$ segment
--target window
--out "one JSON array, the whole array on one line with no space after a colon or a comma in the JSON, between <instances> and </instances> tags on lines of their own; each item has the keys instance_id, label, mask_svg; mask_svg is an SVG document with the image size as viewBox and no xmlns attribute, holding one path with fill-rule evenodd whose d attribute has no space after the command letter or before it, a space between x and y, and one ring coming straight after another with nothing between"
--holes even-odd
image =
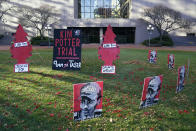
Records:
<instances>
[{"instance_id":1,"label":"window","mask_svg":"<svg viewBox=\"0 0 196 131\"><path fill-rule=\"evenodd\" d=\"M78 0L78 17L83 19L96 18L128 18L129 2L126 2L126 0Z\"/></svg>"}]
</instances>

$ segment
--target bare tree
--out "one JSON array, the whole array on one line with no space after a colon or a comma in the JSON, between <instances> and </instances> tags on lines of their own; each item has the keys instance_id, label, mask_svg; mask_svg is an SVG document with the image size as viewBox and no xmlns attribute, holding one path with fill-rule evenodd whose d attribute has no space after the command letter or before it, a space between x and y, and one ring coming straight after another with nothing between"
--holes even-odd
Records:
<instances>
[{"instance_id":1,"label":"bare tree","mask_svg":"<svg viewBox=\"0 0 196 131\"><path fill-rule=\"evenodd\" d=\"M147 19L147 21L153 24L155 24L154 25L159 33L160 37L160 41L162 41L162 36L172 31L184 28L185 29L190 28L191 22L189 20L182 16L183 15L179 12L169 8L161 5L157 5L152 8L148 8L144 10L144 15Z\"/></svg>"},{"instance_id":2,"label":"bare tree","mask_svg":"<svg viewBox=\"0 0 196 131\"><path fill-rule=\"evenodd\" d=\"M10 11L11 11L14 6L12 6L8 5L9 0L0 0L0 20L2 21L5 15Z\"/></svg>"},{"instance_id":3,"label":"bare tree","mask_svg":"<svg viewBox=\"0 0 196 131\"><path fill-rule=\"evenodd\" d=\"M19 9L19 10L22 14L22 15L19 19L20 24L24 26L34 28L38 31L40 36L42 40L44 36L44 32L46 31L46 27L48 24L55 25L53 24L57 23L56 13L53 12L52 7L51 7L47 5L43 5L38 8L27 8Z\"/></svg>"}]
</instances>

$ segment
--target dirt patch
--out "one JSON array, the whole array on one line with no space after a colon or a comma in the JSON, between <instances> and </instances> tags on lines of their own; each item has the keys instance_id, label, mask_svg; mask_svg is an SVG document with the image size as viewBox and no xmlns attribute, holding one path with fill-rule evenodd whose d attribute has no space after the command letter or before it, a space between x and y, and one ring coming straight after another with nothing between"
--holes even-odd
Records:
<instances>
[{"instance_id":1,"label":"dirt patch","mask_svg":"<svg viewBox=\"0 0 196 131\"><path fill-rule=\"evenodd\" d=\"M121 63L126 64L130 64L143 65L147 63L144 62L136 60L131 60L133 61L125 61Z\"/></svg>"}]
</instances>

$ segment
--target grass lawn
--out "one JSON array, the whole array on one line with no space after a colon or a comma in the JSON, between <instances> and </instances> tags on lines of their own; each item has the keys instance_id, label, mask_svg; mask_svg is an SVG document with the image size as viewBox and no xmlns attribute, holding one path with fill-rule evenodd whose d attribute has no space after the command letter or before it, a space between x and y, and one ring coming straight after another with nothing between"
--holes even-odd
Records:
<instances>
[{"instance_id":1,"label":"grass lawn","mask_svg":"<svg viewBox=\"0 0 196 131\"><path fill-rule=\"evenodd\" d=\"M97 49L82 49L82 66L81 71L58 71L52 70L52 49L38 50L34 50L31 57L27 60L30 64L30 73L14 73L13 71L16 60L12 59L9 51L0 51L0 125L0 130L31 130L41 131L60 130L65 130L68 128L74 130L98 130L115 131L132 129L137 130L192 130L196 129L196 93L195 89L196 85L196 52L170 51L164 51L158 50L158 59L157 64L149 64L147 61L148 50L138 49L121 49L120 59L115 62L117 75L99 73L101 69L102 61L98 59ZM73 84L80 83L84 83L97 80L98 81L104 81L103 104L103 112L102 117L79 122L73 122ZM140 109L139 108L143 85L143 81L145 77L159 75L163 73L163 82L160 96L160 100L158 104L148 108ZM186 81L185 89L178 94L175 93L177 78L177 67L187 64L188 57L191 60L189 77ZM171 70L168 70L167 65L167 57L168 53L173 53L175 56L175 69Z\"/></svg>"}]
</instances>

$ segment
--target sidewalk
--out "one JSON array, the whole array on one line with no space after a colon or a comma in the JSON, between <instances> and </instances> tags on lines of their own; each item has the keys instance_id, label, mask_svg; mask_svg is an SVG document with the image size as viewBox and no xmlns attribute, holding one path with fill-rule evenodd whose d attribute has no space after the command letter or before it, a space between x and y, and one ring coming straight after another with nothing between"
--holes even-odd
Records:
<instances>
[{"instance_id":1,"label":"sidewalk","mask_svg":"<svg viewBox=\"0 0 196 131\"><path fill-rule=\"evenodd\" d=\"M165 50L172 50L187 51L191 51L196 52L196 46L182 46L166 47L148 47L141 45L137 45L128 44L124 45L119 45L121 49L122 48L127 48L142 49L150 49ZM85 48L97 48L98 50L99 45L97 44L83 44L82 47ZM53 46L47 47L49 46L33 46L33 49L53 49ZM3 50L9 50L10 46L8 45L1 45L0 47L0 51Z\"/></svg>"}]
</instances>

